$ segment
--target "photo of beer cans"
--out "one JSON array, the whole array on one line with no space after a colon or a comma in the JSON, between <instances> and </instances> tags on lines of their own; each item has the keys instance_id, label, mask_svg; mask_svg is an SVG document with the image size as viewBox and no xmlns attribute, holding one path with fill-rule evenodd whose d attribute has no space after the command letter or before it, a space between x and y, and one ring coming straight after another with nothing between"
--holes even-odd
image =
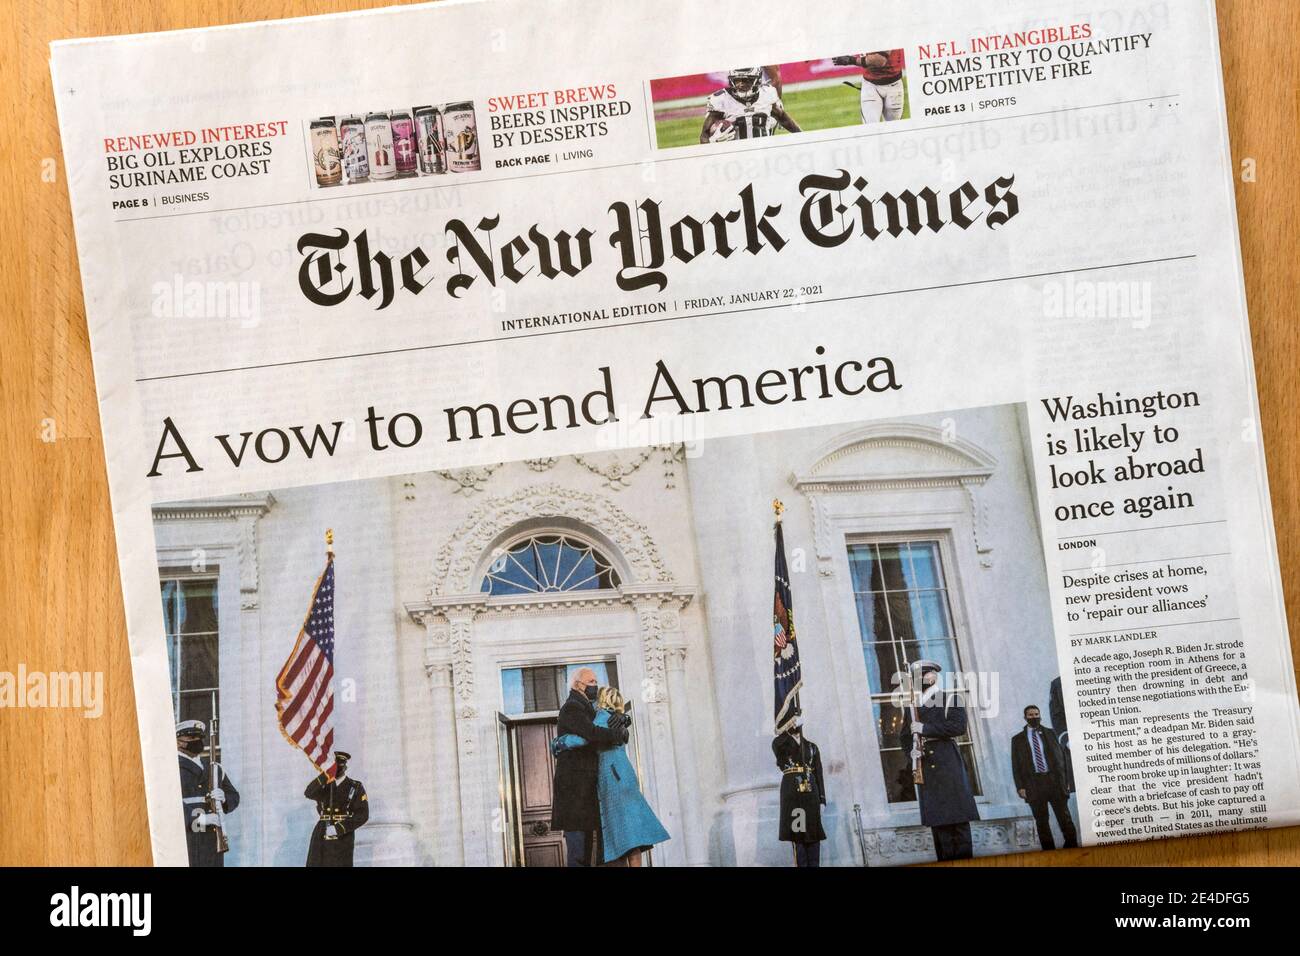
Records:
<instances>
[{"instance_id":1,"label":"photo of beer cans","mask_svg":"<svg viewBox=\"0 0 1300 956\"><path fill-rule=\"evenodd\" d=\"M309 137L315 184L318 188L479 171L481 163L474 104L470 100L452 103L321 117L310 122Z\"/></svg>"}]
</instances>

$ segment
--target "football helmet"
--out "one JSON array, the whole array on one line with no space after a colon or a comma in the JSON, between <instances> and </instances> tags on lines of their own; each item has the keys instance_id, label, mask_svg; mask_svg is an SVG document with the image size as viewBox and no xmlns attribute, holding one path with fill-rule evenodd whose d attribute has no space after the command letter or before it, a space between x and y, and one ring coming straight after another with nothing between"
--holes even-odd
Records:
<instances>
[{"instance_id":1,"label":"football helmet","mask_svg":"<svg viewBox=\"0 0 1300 956\"><path fill-rule=\"evenodd\" d=\"M747 105L756 101L758 97L763 71L761 67L746 67L733 69L728 74L728 91L738 102Z\"/></svg>"}]
</instances>

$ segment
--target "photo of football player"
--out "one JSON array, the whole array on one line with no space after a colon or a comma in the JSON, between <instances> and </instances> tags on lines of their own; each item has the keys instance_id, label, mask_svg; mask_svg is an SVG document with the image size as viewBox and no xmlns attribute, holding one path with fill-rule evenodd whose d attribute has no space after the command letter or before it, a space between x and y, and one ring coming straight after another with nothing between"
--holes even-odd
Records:
<instances>
[{"instance_id":1,"label":"photo of football player","mask_svg":"<svg viewBox=\"0 0 1300 956\"><path fill-rule=\"evenodd\" d=\"M901 119L904 111L905 91L903 80L904 60L903 49L833 57L832 63L841 66L854 66L863 70L863 81L860 88L860 104L862 123L868 124Z\"/></svg>"},{"instance_id":2,"label":"photo of football player","mask_svg":"<svg viewBox=\"0 0 1300 956\"><path fill-rule=\"evenodd\" d=\"M660 150L784 134L856 127L862 133L895 129L879 125L886 120L910 119L908 80L903 49L877 53L851 54L737 69L723 69L650 80L650 90L654 108L654 138ZM860 48L869 45L865 42L852 44ZM701 105L706 115L701 126Z\"/></svg>"},{"instance_id":3,"label":"photo of football player","mask_svg":"<svg viewBox=\"0 0 1300 956\"><path fill-rule=\"evenodd\" d=\"M712 143L773 136L777 125L791 133L801 132L800 127L785 110L776 83L764 82L764 67L733 68L727 75L727 86L711 94L706 101L706 115L699 137L699 143Z\"/></svg>"}]
</instances>

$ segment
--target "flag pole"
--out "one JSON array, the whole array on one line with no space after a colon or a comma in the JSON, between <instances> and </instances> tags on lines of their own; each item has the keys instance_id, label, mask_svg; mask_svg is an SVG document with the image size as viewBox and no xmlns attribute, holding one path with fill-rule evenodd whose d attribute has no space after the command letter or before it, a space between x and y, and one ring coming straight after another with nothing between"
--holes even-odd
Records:
<instances>
[{"instance_id":1,"label":"flag pole","mask_svg":"<svg viewBox=\"0 0 1300 956\"><path fill-rule=\"evenodd\" d=\"M785 507L783 503L780 499L774 498L772 504L774 515L774 536L778 526L782 525L782 517ZM794 699L794 706L799 708L800 704L799 695L796 693Z\"/></svg>"}]
</instances>

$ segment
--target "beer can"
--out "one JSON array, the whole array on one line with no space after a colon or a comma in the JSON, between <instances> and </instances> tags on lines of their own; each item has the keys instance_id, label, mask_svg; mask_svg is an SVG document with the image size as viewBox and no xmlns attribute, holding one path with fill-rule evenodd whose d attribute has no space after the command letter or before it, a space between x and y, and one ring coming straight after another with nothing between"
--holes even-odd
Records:
<instances>
[{"instance_id":1,"label":"beer can","mask_svg":"<svg viewBox=\"0 0 1300 956\"><path fill-rule=\"evenodd\" d=\"M323 187L338 185L342 180L341 156L338 136L333 117L323 117L310 123L310 136L315 176L318 186Z\"/></svg>"},{"instance_id":2,"label":"beer can","mask_svg":"<svg viewBox=\"0 0 1300 956\"><path fill-rule=\"evenodd\" d=\"M373 112L366 115L365 126L368 161L370 169L370 177L372 181L384 181L396 177L396 171L391 124L387 113Z\"/></svg>"},{"instance_id":3,"label":"beer can","mask_svg":"<svg viewBox=\"0 0 1300 956\"><path fill-rule=\"evenodd\" d=\"M345 116L340 125L340 130L343 170L350 184L365 182L369 179L369 166L364 123L359 116Z\"/></svg>"},{"instance_id":4,"label":"beer can","mask_svg":"<svg viewBox=\"0 0 1300 956\"><path fill-rule=\"evenodd\" d=\"M398 176L408 177L417 175L417 154L415 128L409 111L403 108L391 111L390 118L396 171Z\"/></svg>"},{"instance_id":5,"label":"beer can","mask_svg":"<svg viewBox=\"0 0 1300 956\"><path fill-rule=\"evenodd\" d=\"M480 170L480 155L474 106L472 102L466 101L444 105L442 110L447 169L456 173L476 171Z\"/></svg>"},{"instance_id":6,"label":"beer can","mask_svg":"<svg viewBox=\"0 0 1300 956\"><path fill-rule=\"evenodd\" d=\"M421 174L444 174L446 170L441 111L431 106L420 106L415 109L414 118L419 156L419 166Z\"/></svg>"}]
</instances>

